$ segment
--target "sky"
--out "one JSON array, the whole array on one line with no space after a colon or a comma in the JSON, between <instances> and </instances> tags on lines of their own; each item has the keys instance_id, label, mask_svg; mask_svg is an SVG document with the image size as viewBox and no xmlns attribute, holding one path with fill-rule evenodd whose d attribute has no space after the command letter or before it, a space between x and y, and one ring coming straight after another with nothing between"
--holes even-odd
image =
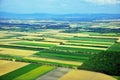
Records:
<instances>
[{"instance_id":1,"label":"sky","mask_svg":"<svg viewBox=\"0 0 120 80\"><path fill-rule=\"evenodd\" d=\"M87 14L98 13L103 13L116 14L114 13L120 14L120 0L0 0L0 12L4 12L19 13L44 13L61 14L65 14L80 13L85 14L83 13Z\"/></svg>"}]
</instances>

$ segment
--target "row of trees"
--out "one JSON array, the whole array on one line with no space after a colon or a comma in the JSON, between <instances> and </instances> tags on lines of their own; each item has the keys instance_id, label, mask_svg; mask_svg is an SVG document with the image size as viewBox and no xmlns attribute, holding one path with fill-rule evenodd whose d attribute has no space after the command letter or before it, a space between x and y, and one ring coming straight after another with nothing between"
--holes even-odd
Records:
<instances>
[{"instance_id":1,"label":"row of trees","mask_svg":"<svg viewBox=\"0 0 120 80\"><path fill-rule=\"evenodd\" d=\"M98 54L96 54L93 56L88 60L81 66L80 65L79 69L83 69L95 71L101 72L112 75L120 75L120 52L112 51L106 51L102 52Z\"/></svg>"},{"instance_id":2,"label":"row of trees","mask_svg":"<svg viewBox=\"0 0 120 80\"><path fill-rule=\"evenodd\" d=\"M16 56L12 55L0 54L0 59L3 60L17 61L31 63L35 64L48 65L53 66L60 67L73 68L74 69L78 66L74 65L68 64L53 62L46 61L36 60L32 60L28 58L29 59L26 59L22 56Z\"/></svg>"}]
</instances>

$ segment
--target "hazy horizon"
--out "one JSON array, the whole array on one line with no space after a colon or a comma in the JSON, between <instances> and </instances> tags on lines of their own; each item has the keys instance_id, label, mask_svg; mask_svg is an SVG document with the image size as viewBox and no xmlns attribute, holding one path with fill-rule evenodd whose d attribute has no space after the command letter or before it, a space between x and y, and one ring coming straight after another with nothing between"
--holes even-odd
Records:
<instances>
[{"instance_id":1,"label":"hazy horizon","mask_svg":"<svg viewBox=\"0 0 120 80\"><path fill-rule=\"evenodd\" d=\"M7 12L12 13L23 14L40 13L57 14L102 14L100 13L105 14L120 14L120 0L94 0L96 1L90 0L73 0L75 1L71 0L30 0L32 1L28 0L11 0L13 1L9 0L0 0L0 12Z\"/></svg>"}]
</instances>

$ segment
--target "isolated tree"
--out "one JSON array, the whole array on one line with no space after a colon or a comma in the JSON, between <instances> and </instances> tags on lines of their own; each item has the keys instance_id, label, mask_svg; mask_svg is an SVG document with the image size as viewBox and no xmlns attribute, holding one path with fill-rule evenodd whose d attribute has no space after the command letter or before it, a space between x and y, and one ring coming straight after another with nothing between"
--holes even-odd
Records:
<instances>
[{"instance_id":1,"label":"isolated tree","mask_svg":"<svg viewBox=\"0 0 120 80\"><path fill-rule=\"evenodd\" d=\"M64 45L65 43L64 42L60 42L60 45Z\"/></svg>"}]
</instances>

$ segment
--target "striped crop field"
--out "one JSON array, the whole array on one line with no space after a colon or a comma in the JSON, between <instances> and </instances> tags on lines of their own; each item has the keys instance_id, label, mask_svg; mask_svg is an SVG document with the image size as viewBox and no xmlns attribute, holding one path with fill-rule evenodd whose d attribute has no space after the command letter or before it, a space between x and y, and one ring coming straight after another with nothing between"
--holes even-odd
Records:
<instances>
[{"instance_id":1,"label":"striped crop field","mask_svg":"<svg viewBox=\"0 0 120 80\"><path fill-rule=\"evenodd\" d=\"M24 62L14 62L14 61L8 61L8 62L7 61L1 60L0 61L2 64L0 65L0 76L1 76L17 69L18 69L29 64L29 63L24 63ZM1 77L0 78L1 78Z\"/></svg>"},{"instance_id":2,"label":"striped crop field","mask_svg":"<svg viewBox=\"0 0 120 80\"><path fill-rule=\"evenodd\" d=\"M96 80L115 80L115 79L107 75L96 72L93 72L96 70L90 71L85 71L88 69L81 68L88 60L89 62L92 56L93 58L95 54L96 55L109 51L119 53L120 51L120 41L119 36L120 34L114 33L115 34L105 33L83 32L79 32L79 31L75 33L71 32L72 33L66 32L64 32L70 29L68 28L62 29L56 30L58 29L43 29L35 28L33 29L38 29L38 31L34 30L33 32L32 27L31 28L29 33L29 27L26 27L26 31L22 32L23 29L16 31L0 31L0 80L87 80L91 79ZM93 63L93 62L98 59L95 59L96 57L92 59L94 59L89 65ZM94 70L99 68L95 67L98 66L96 62ZM77 25L81 27L83 23L82 24L81 22ZM71 23L70 22L66 24L74 24L74 23L75 22ZM85 28L80 28L80 30L85 29L87 28ZM74 30L71 26L70 30ZM99 56L101 60L104 58ZM102 65L104 61L102 61L100 65ZM85 24L89 26L90 23ZM51 22L46 23L49 24L53 22ZM101 71L104 66L103 66L101 69L100 67ZM110 75L113 76L118 76L116 75ZM44 21L42 23L46 24L44 22ZM106 69L107 71L107 67L105 67ZM40 23L40 20L39 22L36 23ZM61 24L61 23L62 22L58 23ZM107 73L104 71L103 71L103 72ZM118 36L113 36L116 35ZM83 69L85 70L80 70Z\"/></svg>"},{"instance_id":3,"label":"striped crop field","mask_svg":"<svg viewBox=\"0 0 120 80\"><path fill-rule=\"evenodd\" d=\"M87 37L74 37L70 38L65 38L65 40L77 40L90 41L96 41L100 42L98 41L103 42L113 42L117 40L117 39L112 38L114 39L103 38L99 38Z\"/></svg>"},{"instance_id":4,"label":"striped crop field","mask_svg":"<svg viewBox=\"0 0 120 80\"><path fill-rule=\"evenodd\" d=\"M51 44L43 43L37 43L31 42L25 41L27 42L23 41L25 42L17 42L12 44L22 45L29 46L42 47L50 47L55 46L55 44Z\"/></svg>"},{"instance_id":5,"label":"striped crop field","mask_svg":"<svg viewBox=\"0 0 120 80\"><path fill-rule=\"evenodd\" d=\"M48 73L50 71L55 69L57 67L49 66L44 66L36 64L30 64L26 63L27 65L22 66L18 68L8 72L8 73L1 75L0 78L2 80L33 80L37 78L38 77L42 76L44 74ZM12 66L7 66L8 67L15 68ZM5 67L6 65L3 64L4 68ZM15 65L18 66L19 66L19 64ZM6 63L6 64L10 65L7 63ZM18 61L17 63L19 63ZM13 65L12 63L11 65ZM6 69L2 69L4 70Z\"/></svg>"},{"instance_id":6,"label":"striped crop field","mask_svg":"<svg viewBox=\"0 0 120 80\"><path fill-rule=\"evenodd\" d=\"M5 48L0 48L0 54L4 54L13 55L25 56L29 56L37 52L38 51L26 50L15 49Z\"/></svg>"},{"instance_id":7,"label":"striped crop field","mask_svg":"<svg viewBox=\"0 0 120 80\"><path fill-rule=\"evenodd\" d=\"M1 76L0 79L5 80L12 80L17 77L30 71L40 66L41 65L30 64L25 66L24 66L15 70Z\"/></svg>"},{"instance_id":8,"label":"striped crop field","mask_svg":"<svg viewBox=\"0 0 120 80\"><path fill-rule=\"evenodd\" d=\"M70 61L83 62L87 60L91 55L91 54L75 53L76 52L72 53L74 52L68 52L70 53L61 51L49 50L43 50L35 54L34 55L38 56L36 57L45 58L52 59L61 60Z\"/></svg>"},{"instance_id":9,"label":"striped crop field","mask_svg":"<svg viewBox=\"0 0 120 80\"><path fill-rule=\"evenodd\" d=\"M27 80L34 80L38 77L41 76L46 73L56 68L52 66L41 66L39 67L34 69L22 75L17 77L14 79L12 80L24 80L22 79Z\"/></svg>"}]
</instances>

